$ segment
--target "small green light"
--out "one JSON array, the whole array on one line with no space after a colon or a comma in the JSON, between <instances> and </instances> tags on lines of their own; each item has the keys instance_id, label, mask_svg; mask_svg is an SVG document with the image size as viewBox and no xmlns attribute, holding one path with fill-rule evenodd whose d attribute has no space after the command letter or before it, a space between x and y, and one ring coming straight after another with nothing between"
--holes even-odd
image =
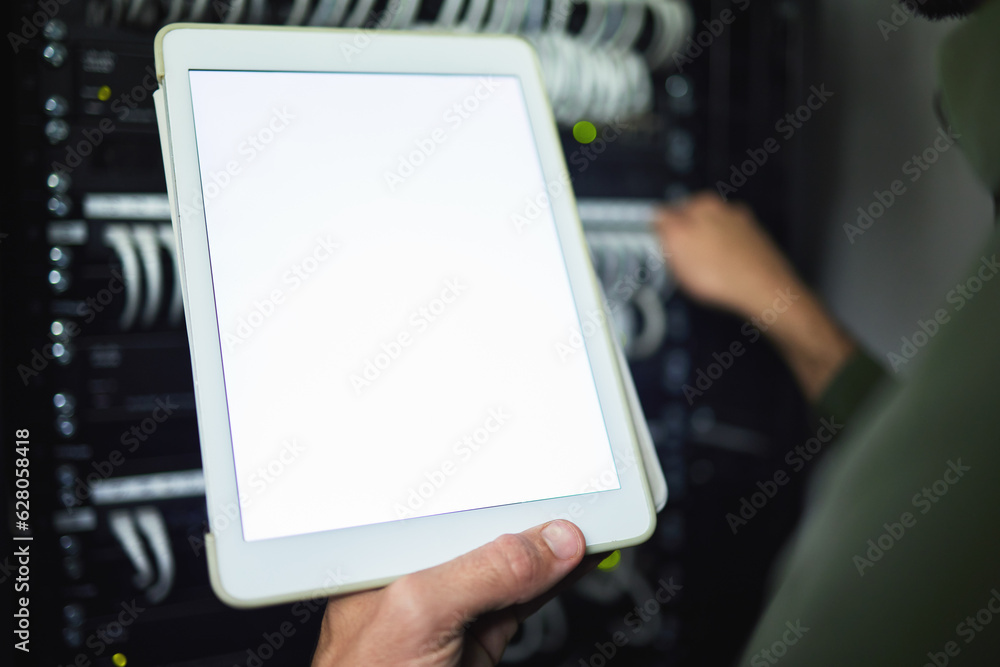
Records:
<instances>
[{"instance_id":1,"label":"small green light","mask_svg":"<svg viewBox=\"0 0 1000 667\"><path fill-rule=\"evenodd\" d=\"M594 141L597 136L597 130L593 123L586 121L578 121L573 128L573 136L579 143L588 144Z\"/></svg>"},{"instance_id":2,"label":"small green light","mask_svg":"<svg viewBox=\"0 0 1000 667\"><path fill-rule=\"evenodd\" d=\"M112 661L116 667L125 667L127 663L127 660L124 654L120 653L117 653L112 656Z\"/></svg>"},{"instance_id":3,"label":"small green light","mask_svg":"<svg viewBox=\"0 0 1000 667\"><path fill-rule=\"evenodd\" d=\"M99 87L98 94L98 99L101 101L107 101L111 96L112 91L110 87L106 85Z\"/></svg>"},{"instance_id":4,"label":"small green light","mask_svg":"<svg viewBox=\"0 0 1000 667\"><path fill-rule=\"evenodd\" d=\"M621 560L621 554L619 550L612 552L609 556L599 563L598 568L603 571L611 571L617 568Z\"/></svg>"}]
</instances>

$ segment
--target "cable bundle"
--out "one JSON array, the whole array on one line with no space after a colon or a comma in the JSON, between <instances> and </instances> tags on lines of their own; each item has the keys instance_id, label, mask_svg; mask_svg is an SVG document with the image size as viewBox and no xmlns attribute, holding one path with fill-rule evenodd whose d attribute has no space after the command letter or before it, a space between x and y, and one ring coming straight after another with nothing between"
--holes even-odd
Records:
<instances>
[{"instance_id":1,"label":"cable bundle","mask_svg":"<svg viewBox=\"0 0 1000 667\"><path fill-rule=\"evenodd\" d=\"M681 0L441 0L437 6L424 7L422 0L173 0L89 0L87 15L90 24L150 28L176 21L297 25L375 29L433 29L451 31L522 34L538 51L555 116L560 123L571 124L581 119L605 124L650 111L653 103L651 72L666 67L691 30L693 21L690 7Z\"/></svg>"}]
</instances>

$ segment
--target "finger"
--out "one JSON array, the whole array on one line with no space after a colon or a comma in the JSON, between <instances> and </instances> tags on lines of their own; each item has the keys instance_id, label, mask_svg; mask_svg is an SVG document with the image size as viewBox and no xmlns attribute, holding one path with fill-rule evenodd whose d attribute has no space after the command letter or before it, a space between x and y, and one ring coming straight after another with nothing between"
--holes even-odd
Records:
<instances>
[{"instance_id":1,"label":"finger","mask_svg":"<svg viewBox=\"0 0 1000 667\"><path fill-rule=\"evenodd\" d=\"M517 605L512 609L519 623L535 613L551 600L572 587L581 579L595 569L600 562L607 558L608 553L587 555L571 573L550 590L538 597L526 603Z\"/></svg>"},{"instance_id":2,"label":"finger","mask_svg":"<svg viewBox=\"0 0 1000 667\"><path fill-rule=\"evenodd\" d=\"M571 523L559 520L542 525L516 535L505 535L484 546L445 564L405 577L393 585L409 598L402 604L421 609L425 622L442 630L455 629L483 614L532 600L550 589L572 571L582 561L586 542L579 529Z\"/></svg>"},{"instance_id":3,"label":"finger","mask_svg":"<svg viewBox=\"0 0 1000 667\"><path fill-rule=\"evenodd\" d=\"M568 576L547 592L529 602L487 615L476 622L473 626L471 632L488 654L498 662L504 650L517 631L519 625L558 595L571 587L581 578L593 570L608 554L594 554L586 557Z\"/></svg>"}]
</instances>

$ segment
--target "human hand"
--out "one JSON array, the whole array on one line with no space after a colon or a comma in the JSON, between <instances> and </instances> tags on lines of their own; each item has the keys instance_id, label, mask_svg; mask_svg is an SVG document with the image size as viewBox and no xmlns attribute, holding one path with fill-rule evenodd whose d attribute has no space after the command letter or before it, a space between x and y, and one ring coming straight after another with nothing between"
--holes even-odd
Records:
<instances>
[{"instance_id":1,"label":"human hand","mask_svg":"<svg viewBox=\"0 0 1000 667\"><path fill-rule=\"evenodd\" d=\"M790 289L795 293L805 292L806 288L784 256L760 226L751 210L744 204L724 202L713 193L699 193L677 204L663 206L658 209L655 224L663 246L669 257L670 266L680 287L693 298L706 304L729 310L745 318L757 316L775 300L775 293Z\"/></svg>"},{"instance_id":2,"label":"human hand","mask_svg":"<svg viewBox=\"0 0 1000 667\"><path fill-rule=\"evenodd\" d=\"M778 347L809 400L817 401L835 376L854 352L855 344L796 273L786 258L760 226L749 207L742 204L725 203L713 193L700 193L678 204L658 208L655 224L671 268L681 289L698 301L731 311L761 327Z\"/></svg>"},{"instance_id":3,"label":"human hand","mask_svg":"<svg viewBox=\"0 0 1000 667\"><path fill-rule=\"evenodd\" d=\"M476 667L497 665L518 624L545 603L551 590L583 561L586 541L578 528L567 521L553 521L516 535L505 535L482 547L442 565L402 577L385 588L331 599L328 604L312 667Z\"/></svg>"}]
</instances>

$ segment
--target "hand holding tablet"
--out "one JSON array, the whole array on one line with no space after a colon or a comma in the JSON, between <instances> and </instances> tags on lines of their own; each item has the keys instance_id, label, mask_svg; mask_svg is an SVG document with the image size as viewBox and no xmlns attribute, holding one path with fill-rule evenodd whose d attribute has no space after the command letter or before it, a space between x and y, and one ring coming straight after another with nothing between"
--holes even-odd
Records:
<instances>
[{"instance_id":1,"label":"hand holding tablet","mask_svg":"<svg viewBox=\"0 0 1000 667\"><path fill-rule=\"evenodd\" d=\"M250 606L369 588L454 558L494 539L560 517L581 527L591 554L645 541L656 523L648 473L659 506L667 495L630 380L607 326L582 332L581 320L603 308L586 250L558 140L531 46L516 38L305 29L180 26L166 27L157 37L157 104L185 295L211 531L206 541L214 589L230 605Z\"/></svg>"}]
</instances>

